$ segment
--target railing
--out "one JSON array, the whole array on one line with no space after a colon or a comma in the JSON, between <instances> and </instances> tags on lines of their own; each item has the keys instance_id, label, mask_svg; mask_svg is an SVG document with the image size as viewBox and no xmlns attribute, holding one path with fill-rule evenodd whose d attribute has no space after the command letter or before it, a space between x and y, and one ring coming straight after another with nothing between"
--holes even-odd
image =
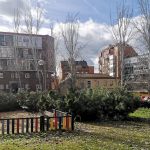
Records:
<instances>
[{"instance_id":1,"label":"railing","mask_svg":"<svg viewBox=\"0 0 150 150\"><path fill-rule=\"evenodd\" d=\"M56 116L56 113L54 117L47 117L41 116L41 117L23 118L18 118L4 119L0 119L0 134L4 135L5 134L17 134L24 133L41 132L53 130L67 130L71 131L74 130L74 120L72 115L66 114L66 116Z\"/></svg>"}]
</instances>

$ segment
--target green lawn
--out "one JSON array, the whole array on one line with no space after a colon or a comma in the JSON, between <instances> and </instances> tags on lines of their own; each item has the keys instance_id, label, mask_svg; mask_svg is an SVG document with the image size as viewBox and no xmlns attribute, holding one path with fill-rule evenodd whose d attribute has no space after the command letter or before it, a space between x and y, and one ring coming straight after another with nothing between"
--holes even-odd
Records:
<instances>
[{"instance_id":1,"label":"green lawn","mask_svg":"<svg viewBox=\"0 0 150 150\"><path fill-rule=\"evenodd\" d=\"M130 117L145 118L150 119L150 109L146 108L140 108L133 113L129 114Z\"/></svg>"},{"instance_id":2,"label":"green lawn","mask_svg":"<svg viewBox=\"0 0 150 150\"><path fill-rule=\"evenodd\" d=\"M56 132L42 133L37 134L37 133L25 135L5 135L4 137L0 136L0 150L38 150L36 149L45 150L106 150L143 150L150 150L150 126L148 121L143 122L125 121L127 122L119 121L106 121L108 122L92 123L76 123L75 126L75 131L73 132L61 132L63 133ZM150 110L148 109L141 109L141 108L132 114L129 115L133 117L150 118Z\"/></svg>"},{"instance_id":3,"label":"green lawn","mask_svg":"<svg viewBox=\"0 0 150 150\"><path fill-rule=\"evenodd\" d=\"M18 150L22 149L27 150L35 150L37 149L46 150L92 150L105 149L110 150L137 149L141 149L145 150L150 148L150 134L149 125L145 123L129 122L105 122L101 123L80 123L76 124L76 130L72 133L65 133L67 132L59 133L46 133L40 134L22 135L8 136L0 137L0 149L7 150Z\"/></svg>"}]
</instances>

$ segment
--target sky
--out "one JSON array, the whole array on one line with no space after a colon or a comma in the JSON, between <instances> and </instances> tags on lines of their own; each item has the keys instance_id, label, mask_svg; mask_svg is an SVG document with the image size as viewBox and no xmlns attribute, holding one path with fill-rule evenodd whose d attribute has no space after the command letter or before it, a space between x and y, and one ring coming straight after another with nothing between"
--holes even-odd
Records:
<instances>
[{"instance_id":1,"label":"sky","mask_svg":"<svg viewBox=\"0 0 150 150\"><path fill-rule=\"evenodd\" d=\"M50 24L53 23L56 34L59 30L59 25L65 22L66 17L68 13L76 14L77 12L80 20L80 41L87 44L81 52L80 60L81 59L87 60L90 65L94 65L96 71L98 68L98 55L102 49L110 44L113 44L112 35L106 30L110 25L110 13L114 20L116 16L117 5L119 7L123 0L0 0L0 31L13 31L13 23L14 9L19 8L23 13L30 3L30 6L34 15L35 7L38 3L44 11L43 19L44 21L39 34L50 34ZM138 6L138 0L126 0L125 4L130 8L132 8L134 12L133 17L139 17ZM60 53L64 53L65 49L60 43ZM136 45L134 40L131 44ZM22 23L22 29L24 26Z\"/></svg>"}]
</instances>

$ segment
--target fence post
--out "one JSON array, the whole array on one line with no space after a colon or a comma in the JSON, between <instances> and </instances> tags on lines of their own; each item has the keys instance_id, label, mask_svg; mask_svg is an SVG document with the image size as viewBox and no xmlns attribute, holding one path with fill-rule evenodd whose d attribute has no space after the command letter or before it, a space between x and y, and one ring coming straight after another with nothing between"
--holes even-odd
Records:
<instances>
[{"instance_id":1,"label":"fence post","mask_svg":"<svg viewBox=\"0 0 150 150\"><path fill-rule=\"evenodd\" d=\"M62 123L62 119L63 118L59 117L59 130L61 130L62 126L61 128Z\"/></svg>"},{"instance_id":2,"label":"fence post","mask_svg":"<svg viewBox=\"0 0 150 150\"><path fill-rule=\"evenodd\" d=\"M54 123L55 125L55 129L57 129L57 114L55 109L54 116L54 121L55 119Z\"/></svg>"},{"instance_id":3,"label":"fence post","mask_svg":"<svg viewBox=\"0 0 150 150\"><path fill-rule=\"evenodd\" d=\"M19 134L19 117L17 120L17 134Z\"/></svg>"},{"instance_id":4,"label":"fence post","mask_svg":"<svg viewBox=\"0 0 150 150\"><path fill-rule=\"evenodd\" d=\"M29 130L29 120L30 119L26 118L26 131L28 134Z\"/></svg>"},{"instance_id":5,"label":"fence post","mask_svg":"<svg viewBox=\"0 0 150 150\"><path fill-rule=\"evenodd\" d=\"M14 134L14 126L15 122L13 118L12 120L12 134Z\"/></svg>"},{"instance_id":6,"label":"fence post","mask_svg":"<svg viewBox=\"0 0 150 150\"><path fill-rule=\"evenodd\" d=\"M33 132L33 118L31 118L31 132Z\"/></svg>"},{"instance_id":7,"label":"fence post","mask_svg":"<svg viewBox=\"0 0 150 150\"><path fill-rule=\"evenodd\" d=\"M35 121L35 132L38 132L38 118L36 118Z\"/></svg>"},{"instance_id":8,"label":"fence post","mask_svg":"<svg viewBox=\"0 0 150 150\"><path fill-rule=\"evenodd\" d=\"M2 122L2 135L4 135L4 120L0 121Z\"/></svg>"},{"instance_id":9,"label":"fence post","mask_svg":"<svg viewBox=\"0 0 150 150\"><path fill-rule=\"evenodd\" d=\"M72 132L74 129L74 114L72 112L71 116L72 120L71 118L71 122Z\"/></svg>"},{"instance_id":10,"label":"fence post","mask_svg":"<svg viewBox=\"0 0 150 150\"><path fill-rule=\"evenodd\" d=\"M41 116L40 119L40 131L43 132L44 132L44 116Z\"/></svg>"},{"instance_id":11,"label":"fence post","mask_svg":"<svg viewBox=\"0 0 150 150\"><path fill-rule=\"evenodd\" d=\"M10 122L8 118L7 120L7 134L9 134L9 122Z\"/></svg>"},{"instance_id":12,"label":"fence post","mask_svg":"<svg viewBox=\"0 0 150 150\"><path fill-rule=\"evenodd\" d=\"M69 116L67 112L66 117L66 128L68 131L69 127Z\"/></svg>"},{"instance_id":13,"label":"fence post","mask_svg":"<svg viewBox=\"0 0 150 150\"><path fill-rule=\"evenodd\" d=\"M49 125L50 127L49 122L49 118L47 116L47 123L46 127L47 129L45 130L49 131Z\"/></svg>"}]
</instances>

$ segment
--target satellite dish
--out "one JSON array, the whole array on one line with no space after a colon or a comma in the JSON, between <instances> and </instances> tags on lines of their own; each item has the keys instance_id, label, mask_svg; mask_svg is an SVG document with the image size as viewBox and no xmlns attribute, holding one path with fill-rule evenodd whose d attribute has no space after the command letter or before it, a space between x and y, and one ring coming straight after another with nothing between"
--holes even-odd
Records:
<instances>
[{"instance_id":1,"label":"satellite dish","mask_svg":"<svg viewBox=\"0 0 150 150\"><path fill-rule=\"evenodd\" d=\"M38 63L41 67L42 64L43 66L45 62L43 61L45 60L39 60Z\"/></svg>"}]
</instances>

